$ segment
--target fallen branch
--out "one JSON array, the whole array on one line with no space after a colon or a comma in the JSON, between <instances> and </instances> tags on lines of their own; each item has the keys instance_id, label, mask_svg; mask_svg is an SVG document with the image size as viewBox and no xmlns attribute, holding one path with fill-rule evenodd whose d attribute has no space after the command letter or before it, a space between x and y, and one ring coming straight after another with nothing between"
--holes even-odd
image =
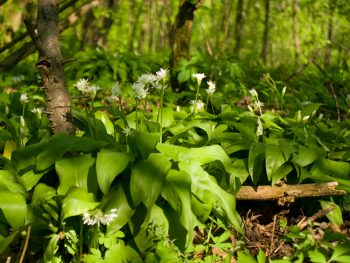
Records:
<instances>
[{"instance_id":1,"label":"fallen branch","mask_svg":"<svg viewBox=\"0 0 350 263\"><path fill-rule=\"evenodd\" d=\"M335 189L339 184L336 182L330 182L326 183L301 184L297 185L288 185L284 184L280 186L259 186L255 187L251 186L242 186L236 196L237 200L252 200L271 201L275 200L282 204L294 202L296 198L310 197L333 196L341 195L345 195L347 191Z\"/></svg>"}]
</instances>

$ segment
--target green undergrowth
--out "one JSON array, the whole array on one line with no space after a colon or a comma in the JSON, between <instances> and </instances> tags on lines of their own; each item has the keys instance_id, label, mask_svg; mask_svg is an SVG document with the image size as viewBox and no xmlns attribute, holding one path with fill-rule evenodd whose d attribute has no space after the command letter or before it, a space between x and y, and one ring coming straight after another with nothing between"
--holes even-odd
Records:
<instances>
[{"instance_id":1,"label":"green undergrowth","mask_svg":"<svg viewBox=\"0 0 350 263\"><path fill-rule=\"evenodd\" d=\"M114 86L109 93L83 79L75 84L82 95L72 111L77 129L76 136L62 134L50 135L48 118L38 107L42 102L38 97L12 93L2 100L0 141L2 149L0 177L0 259L15 258L19 261L22 252L30 262L159 262L214 261L230 262L232 256L240 262L268 262L263 252L254 257L244 247L244 224L236 209L235 195L242 185L272 185L283 181L288 184L336 181L340 188L350 192L350 123L347 119L340 122L322 117L320 113L321 103L308 103L295 111L284 115L283 100L288 89L278 90L278 109L265 109L256 90L250 90L251 102L248 108L241 108L229 103L216 104L215 83L202 83L203 75L192 76L194 91L191 101L177 105L172 101L167 88L167 70L161 70L154 74L144 74L131 86ZM296 242L298 263L307 257L313 262L344 262L340 257L349 257L350 251L346 237L339 237L339 246L333 247L325 241L320 247L305 233L292 228L286 238ZM340 209L330 213L329 221L342 225L342 208L329 199L320 203L320 208L330 203ZM291 258L275 262L291 262L296 258ZM275 84L271 78L269 86Z\"/></svg>"}]
</instances>

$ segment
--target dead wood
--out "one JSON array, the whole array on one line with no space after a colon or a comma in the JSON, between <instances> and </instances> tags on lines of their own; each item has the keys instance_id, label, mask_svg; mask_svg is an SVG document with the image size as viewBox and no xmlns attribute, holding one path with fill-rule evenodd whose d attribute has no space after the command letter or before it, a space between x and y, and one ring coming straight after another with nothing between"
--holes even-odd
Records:
<instances>
[{"instance_id":1,"label":"dead wood","mask_svg":"<svg viewBox=\"0 0 350 263\"><path fill-rule=\"evenodd\" d=\"M311 197L332 196L341 195L345 195L347 191L335 189L339 184L336 182L330 182L326 183L301 184L297 185L288 185L284 184L280 186L275 185L273 186L266 186L268 185L254 187L252 186L242 186L236 196L237 200L250 200L259 201L257 200L266 201L270 201L275 200L282 204L294 202L296 198Z\"/></svg>"}]
</instances>

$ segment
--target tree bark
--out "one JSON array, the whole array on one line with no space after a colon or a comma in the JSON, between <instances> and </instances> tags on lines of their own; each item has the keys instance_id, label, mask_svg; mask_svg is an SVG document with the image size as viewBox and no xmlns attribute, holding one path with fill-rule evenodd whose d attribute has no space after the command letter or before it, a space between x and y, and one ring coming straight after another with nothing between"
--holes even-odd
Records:
<instances>
[{"instance_id":1,"label":"tree bark","mask_svg":"<svg viewBox=\"0 0 350 263\"><path fill-rule=\"evenodd\" d=\"M44 90L46 97L46 110L51 126L52 132L55 134L60 133L71 134L71 135L75 134L75 128L71 112L71 103L66 80L64 75L63 60L60 49L58 20L59 22L59 0L38 0L37 23L37 35L35 32L30 22L27 18L24 19L27 29L35 45L39 52L39 58L36 64L44 84Z\"/></svg>"},{"instance_id":2,"label":"tree bark","mask_svg":"<svg viewBox=\"0 0 350 263\"><path fill-rule=\"evenodd\" d=\"M267 59L268 45L269 24L270 14L270 0L265 0L265 12L264 27L264 31L263 35L262 44L261 57L264 63L266 64Z\"/></svg>"},{"instance_id":3,"label":"tree bark","mask_svg":"<svg viewBox=\"0 0 350 263\"><path fill-rule=\"evenodd\" d=\"M326 45L325 54L325 58L324 65L326 69L330 64L331 54L332 45L333 33L333 18L336 7L336 0L329 0L328 6L329 10L328 23L327 36L328 44Z\"/></svg>"},{"instance_id":4,"label":"tree bark","mask_svg":"<svg viewBox=\"0 0 350 263\"><path fill-rule=\"evenodd\" d=\"M236 43L235 44L234 53L237 58L239 58L239 55L241 47L241 43L243 32L243 22L244 24L243 17L243 4L244 4L243 0L238 0L237 5L236 25L235 36Z\"/></svg>"},{"instance_id":5,"label":"tree bark","mask_svg":"<svg viewBox=\"0 0 350 263\"><path fill-rule=\"evenodd\" d=\"M293 36L295 52L295 64L296 66L300 65L300 52L301 54L300 41L298 31L298 20L297 15L299 11L299 7L298 0L293 0L292 12L293 24Z\"/></svg>"},{"instance_id":6,"label":"tree bark","mask_svg":"<svg viewBox=\"0 0 350 263\"><path fill-rule=\"evenodd\" d=\"M189 50L192 31L194 17L194 13L197 9L198 5L202 0L198 0L194 5L191 0L181 0L180 2L179 9L174 22L170 35L170 46L171 50L170 55L170 69L172 76L171 81L172 89L174 90L178 88L177 80L173 73L177 68L181 59L189 59Z\"/></svg>"}]
</instances>

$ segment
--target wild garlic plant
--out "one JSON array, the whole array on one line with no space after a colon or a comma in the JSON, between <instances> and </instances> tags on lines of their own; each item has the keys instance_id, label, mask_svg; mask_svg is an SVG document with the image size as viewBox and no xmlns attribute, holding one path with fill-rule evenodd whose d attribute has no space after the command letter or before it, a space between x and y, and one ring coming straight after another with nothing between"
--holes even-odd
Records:
<instances>
[{"instance_id":1,"label":"wild garlic plant","mask_svg":"<svg viewBox=\"0 0 350 263\"><path fill-rule=\"evenodd\" d=\"M256 136L259 138L262 134L263 136L263 126L261 120L262 114L263 116L262 109L262 108L264 105L259 99L257 91L254 88L249 91L249 92L252 98L252 102L253 102L252 106L250 105L248 105L248 110L254 114L255 114L255 111L259 111L260 116L258 116L257 121L257 125Z\"/></svg>"},{"instance_id":2,"label":"wild garlic plant","mask_svg":"<svg viewBox=\"0 0 350 263\"><path fill-rule=\"evenodd\" d=\"M96 119L94 113L95 109L94 108L94 103L96 95L99 90L101 90L100 86L96 85L92 85L90 84L88 79L81 78L76 84L73 85L83 94L83 96L89 99L90 101L90 107L85 105L85 110L87 121L89 131L92 136L96 137L96 133L95 129L96 125ZM94 123L94 128L92 125L90 121L90 118L92 118Z\"/></svg>"},{"instance_id":3,"label":"wild garlic plant","mask_svg":"<svg viewBox=\"0 0 350 263\"><path fill-rule=\"evenodd\" d=\"M278 96L276 96L278 98L276 102L277 102L277 108L281 111L279 112L283 112L284 101L284 97L286 93L287 88L285 85L280 92L279 89L278 90L276 83L270 75L271 74L267 73L262 76L262 81L266 83L267 87L269 87L272 91L274 93ZM276 97L275 96L271 96L274 97Z\"/></svg>"}]
</instances>

